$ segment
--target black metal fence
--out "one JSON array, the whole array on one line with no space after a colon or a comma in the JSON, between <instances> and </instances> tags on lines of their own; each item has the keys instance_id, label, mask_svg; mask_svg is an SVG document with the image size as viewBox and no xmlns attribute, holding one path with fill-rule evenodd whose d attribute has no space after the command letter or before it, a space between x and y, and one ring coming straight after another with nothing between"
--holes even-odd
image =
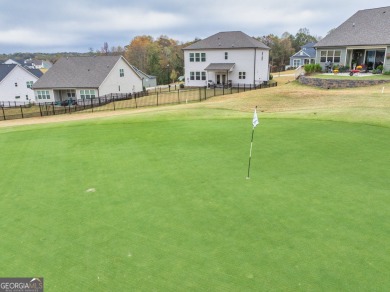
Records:
<instances>
[{"instance_id":1,"label":"black metal fence","mask_svg":"<svg viewBox=\"0 0 390 292\"><path fill-rule=\"evenodd\" d=\"M200 88L181 88L175 85L171 86L157 87L151 90L132 94L112 94L90 99L82 99L64 104L64 102L36 103L8 102L4 102L0 103L0 120L8 120L47 116L76 113L80 112L82 113L113 110L129 108L136 108L156 106L172 104L178 104L196 102L200 102L212 97L248 91L277 86L276 82L272 83L266 83L254 86L253 84L235 84L228 86L209 88L204 87Z\"/></svg>"}]
</instances>

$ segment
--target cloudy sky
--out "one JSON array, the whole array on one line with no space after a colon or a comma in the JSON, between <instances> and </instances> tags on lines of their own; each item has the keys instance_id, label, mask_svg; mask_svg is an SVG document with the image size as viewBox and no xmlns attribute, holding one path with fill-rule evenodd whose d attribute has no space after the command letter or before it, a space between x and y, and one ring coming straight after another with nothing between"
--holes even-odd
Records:
<instances>
[{"instance_id":1,"label":"cloudy sky","mask_svg":"<svg viewBox=\"0 0 390 292\"><path fill-rule=\"evenodd\" d=\"M52 0L0 0L0 53L27 52L88 52L90 48L94 50L100 49L105 41L111 46L125 46L137 35L149 35L156 37L163 35L184 42L199 38L204 38L220 31L240 30L251 36L263 36L271 33L279 36L286 31L294 35L301 28L308 28L312 35L324 37L329 30L338 26L358 10L389 6L389 0L328 0L324 1L312 0L216 0L212 1L206 0L187 1L171 0L160 1L154 0L68 0L64 1Z\"/></svg>"}]
</instances>

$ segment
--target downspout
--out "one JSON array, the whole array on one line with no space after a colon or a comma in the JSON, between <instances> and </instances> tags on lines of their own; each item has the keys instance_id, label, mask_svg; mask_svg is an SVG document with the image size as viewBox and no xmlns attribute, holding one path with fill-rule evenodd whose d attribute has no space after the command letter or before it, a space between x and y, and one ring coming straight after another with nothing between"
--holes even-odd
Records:
<instances>
[{"instance_id":1,"label":"downspout","mask_svg":"<svg viewBox=\"0 0 390 292\"><path fill-rule=\"evenodd\" d=\"M255 47L254 51L255 49L254 60L254 77L253 75L254 81L254 87L256 84L255 85L256 79L256 62L257 54L257 50Z\"/></svg>"}]
</instances>

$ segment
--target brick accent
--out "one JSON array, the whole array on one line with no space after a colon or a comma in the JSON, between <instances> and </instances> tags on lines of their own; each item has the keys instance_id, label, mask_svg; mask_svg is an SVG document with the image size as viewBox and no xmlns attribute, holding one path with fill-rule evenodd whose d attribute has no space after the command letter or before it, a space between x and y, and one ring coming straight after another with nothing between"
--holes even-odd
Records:
<instances>
[{"instance_id":1,"label":"brick accent","mask_svg":"<svg viewBox=\"0 0 390 292\"><path fill-rule=\"evenodd\" d=\"M390 82L390 80L349 80L327 79L317 78L313 77L301 76L299 78L299 82L302 84L311 86L320 87L325 89L346 88L353 88L358 87L371 86Z\"/></svg>"}]
</instances>

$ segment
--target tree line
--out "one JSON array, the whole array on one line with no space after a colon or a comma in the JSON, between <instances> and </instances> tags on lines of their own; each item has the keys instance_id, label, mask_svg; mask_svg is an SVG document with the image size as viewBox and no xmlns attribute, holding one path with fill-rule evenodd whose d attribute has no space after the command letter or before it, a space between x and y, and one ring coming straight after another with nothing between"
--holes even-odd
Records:
<instances>
[{"instance_id":1,"label":"tree line","mask_svg":"<svg viewBox=\"0 0 390 292\"><path fill-rule=\"evenodd\" d=\"M187 46L201 39L194 39L193 41L184 43L173 39L165 35L155 38L147 35L135 36L126 46L110 47L108 43L104 42L102 48L95 50L91 47L88 53L57 53L53 54L35 53L17 53L8 55L4 54L0 55L0 62L10 59L33 59L48 60L53 63L63 56L113 55L122 55L133 65L142 71L149 75L156 76L158 84L163 84L176 81L178 77L184 75L184 54L182 49ZM320 37L311 35L309 29L301 27L295 35L285 32L280 37L273 34L266 35L255 38L271 48L270 55L270 64L275 68L281 68L289 64L289 57L300 50L301 46L309 42L316 42L320 40Z\"/></svg>"}]
</instances>

